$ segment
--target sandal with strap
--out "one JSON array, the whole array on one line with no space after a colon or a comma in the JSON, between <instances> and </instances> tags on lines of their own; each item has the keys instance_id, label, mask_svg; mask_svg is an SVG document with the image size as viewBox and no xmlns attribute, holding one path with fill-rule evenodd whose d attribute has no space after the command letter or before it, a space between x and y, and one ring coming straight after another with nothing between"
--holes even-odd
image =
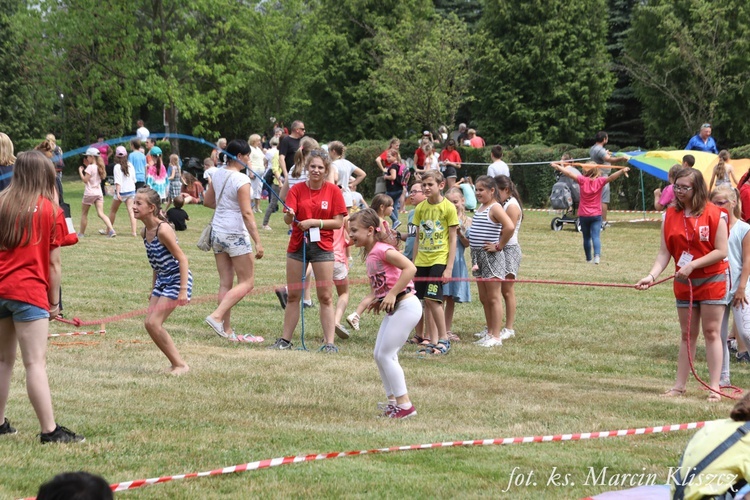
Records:
<instances>
[{"instance_id":1,"label":"sandal with strap","mask_svg":"<svg viewBox=\"0 0 750 500\"><path fill-rule=\"evenodd\" d=\"M460 337L451 331L448 331L447 334L448 340L452 342L457 342L461 341Z\"/></svg>"},{"instance_id":2,"label":"sandal with strap","mask_svg":"<svg viewBox=\"0 0 750 500\"><path fill-rule=\"evenodd\" d=\"M251 334L241 335L237 335L233 333L226 338L231 342L248 343L260 343L264 341L264 338L259 336L255 336Z\"/></svg>"},{"instance_id":3,"label":"sandal with strap","mask_svg":"<svg viewBox=\"0 0 750 500\"><path fill-rule=\"evenodd\" d=\"M716 402L720 402L722 400L722 396L719 394L715 392L711 391L707 399L707 401L712 403Z\"/></svg>"},{"instance_id":4,"label":"sandal with strap","mask_svg":"<svg viewBox=\"0 0 750 500\"><path fill-rule=\"evenodd\" d=\"M433 348L432 354L439 355L446 355L450 352L451 345L450 341L446 340L440 340L437 345Z\"/></svg>"},{"instance_id":5,"label":"sandal with strap","mask_svg":"<svg viewBox=\"0 0 750 500\"><path fill-rule=\"evenodd\" d=\"M438 348L437 347L436 345L429 343L423 346L423 348L418 350L417 353L420 354L433 354L433 351Z\"/></svg>"},{"instance_id":6,"label":"sandal with strap","mask_svg":"<svg viewBox=\"0 0 750 500\"><path fill-rule=\"evenodd\" d=\"M681 397L685 395L686 391L686 389L682 389L672 388L659 395L662 397L670 398L671 397Z\"/></svg>"},{"instance_id":7,"label":"sandal with strap","mask_svg":"<svg viewBox=\"0 0 750 500\"><path fill-rule=\"evenodd\" d=\"M407 344L420 345L427 345L423 343L426 342L429 344L429 339L424 338L417 335L413 335L415 336L407 340Z\"/></svg>"}]
</instances>

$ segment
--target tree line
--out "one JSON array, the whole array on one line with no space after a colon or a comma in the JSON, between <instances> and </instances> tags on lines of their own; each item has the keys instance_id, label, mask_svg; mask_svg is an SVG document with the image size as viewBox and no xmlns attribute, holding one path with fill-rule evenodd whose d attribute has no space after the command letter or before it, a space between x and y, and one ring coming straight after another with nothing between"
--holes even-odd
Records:
<instances>
[{"instance_id":1,"label":"tree line","mask_svg":"<svg viewBox=\"0 0 750 500\"><path fill-rule=\"evenodd\" d=\"M407 137L465 121L491 144L588 144L597 130L607 129L614 144L650 147L682 147L703 122L710 122L722 148L748 143L750 123L746 122L750 75L750 6L740 0L132 0L0 0L0 128L15 140L39 138L52 131L70 147L90 143L100 131L112 138L133 132L136 119L143 118L151 130L186 133L206 138L239 137L269 129L273 123L303 119L309 132L325 140L385 139L392 136Z\"/></svg>"}]
</instances>

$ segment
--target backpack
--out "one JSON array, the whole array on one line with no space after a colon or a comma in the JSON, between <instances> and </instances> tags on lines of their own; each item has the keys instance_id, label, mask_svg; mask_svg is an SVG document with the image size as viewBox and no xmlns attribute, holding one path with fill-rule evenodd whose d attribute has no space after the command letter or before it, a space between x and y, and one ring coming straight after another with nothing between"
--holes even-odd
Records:
<instances>
[{"instance_id":1,"label":"backpack","mask_svg":"<svg viewBox=\"0 0 750 500\"><path fill-rule=\"evenodd\" d=\"M550 197L551 207L558 210L567 210L573 207L573 200L571 191L567 183L559 179L553 186Z\"/></svg>"},{"instance_id":2,"label":"backpack","mask_svg":"<svg viewBox=\"0 0 750 500\"><path fill-rule=\"evenodd\" d=\"M407 164L399 165L398 177L397 177L400 182L401 186L407 187L411 176L411 172Z\"/></svg>"}]
</instances>

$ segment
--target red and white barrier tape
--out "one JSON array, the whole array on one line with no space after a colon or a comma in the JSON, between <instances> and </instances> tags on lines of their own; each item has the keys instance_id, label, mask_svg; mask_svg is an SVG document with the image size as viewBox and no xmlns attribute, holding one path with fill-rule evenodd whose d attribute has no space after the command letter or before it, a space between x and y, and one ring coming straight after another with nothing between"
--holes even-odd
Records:
<instances>
[{"instance_id":1,"label":"red and white barrier tape","mask_svg":"<svg viewBox=\"0 0 750 500\"><path fill-rule=\"evenodd\" d=\"M620 213L641 214L645 213L650 214L663 214L663 211L646 210L648 211L638 210L608 210L608 213ZM554 213L561 212L561 210L554 209L550 208L524 208L524 212L541 212Z\"/></svg>"},{"instance_id":2,"label":"red and white barrier tape","mask_svg":"<svg viewBox=\"0 0 750 500\"><path fill-rule=\"evenodd\" d=\"M62 333L48 334L48 338L57 337L78 336L89 335L93 335L97 334L104 335L106 334L106 330L102 329L97 331L75 332Z\"/></svg>"},{"instance_id":3,"label":"red and white barrier tape","mask_svg":"<svg viewBox=\"0 0 750 500\"><path fill-rule=\"evenodd\" d=\"M651 434L696 429L703 427L707 422L695 422L690 423L611 431L584 433L521 437L433 443L382 448L377 449L282 457L257 461L203 472L160 477L122 482L110 485L111 489L116 492L135 489L149 485L190 478L213 476L263 469L289 464L363 455L415 450L470 446L487 446L566 441L576 441L601 438Z\"/></svg>"}]
</instances>

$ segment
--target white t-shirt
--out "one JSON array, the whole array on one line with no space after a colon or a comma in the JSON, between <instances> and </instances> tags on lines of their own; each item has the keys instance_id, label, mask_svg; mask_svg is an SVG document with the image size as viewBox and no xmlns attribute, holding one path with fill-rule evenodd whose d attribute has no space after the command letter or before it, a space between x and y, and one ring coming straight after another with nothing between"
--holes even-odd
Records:
<instances>
[{"instance_id":1,"label":"white t-shirt","mask_svg":"<svg viewBox=\"0 0 750 500\"><path fill-rule=\"evenodd\" d=\"M509 167L504 161L498 160L491 164L488 168L487 175L491 177L495 177L499 175L504 175L510 177Z\"/></svg>"},{"instance_id":2,"label":"white t-shirt","mask_svg":"<svg viewBox=\"0 0 750 500\"><path fill-rule=\"evenodd\" d=\"M210 180L218 169L218 168L214 166L205 170L203 174L203 178L206 180Z\"/></svg>"},{"instance_id":3,"label":"white t-shirt","mask_svg":"<svg viewBox=\"0 0 750 500\"><path fill-rule=\"evenodd\" d=\"M251 146L250 161L250 166L253 172L260 174L262 176L265 171L265 156L261 148L253 147Z\"/></svg>"},{"instance_id":4,"label":"white t-shirt","mask_svg":"<svg viewBox=\"0 0 750 500\"><path fill-rule=\"evenodd\" d=\"M246 229L240 209L237 192L243 186L250 183L250 179L245 175L236 171L223 168L215 171L212 177L215 197L218 201L212 223L213 229L218 232L225 233L240 234L244 233ZM224 189L220 200L219 198L222 188ZM227 186L224 188L225 180Z\"/></svg>"},{"instance_id":5,"label":"white t-shirt","mask_svg":"<svg viewBox=\"0 0 750 500\"><path fill-rule=\"evenodd\" d=\"M433 153L433 156L426 156L424 166L424 170L440 170L439 157L438 153Z\"/></svg>"},{"instance_id":6,"label":"white t-shirt","mask_svg":"<svg viewBox=\"0 0 750 500\"><path fill-rule=\"evenodd\" d=\"M121 165L115 163L114 170L114 183L120 186L119 193L129 193L135 191L135 170L132 164L128 161L128 175L126 176L123 174Z\"/></svg>"},{"instance_id":7,"label":"white t-shirt","mask_svg":"<svg viewBox=\"0 0 750 500\"><path fill-rule=\"evenodd\" d=\"M350 192L349 185L349 180L353 172L357 167L352 163L348 160L344 158L340 158L334 161L330 164L338 170L338 185L342 188L342 192L346 193Z\"/></svg>"},{"instance_id":8,"label":"white t-shirt","mask_svg":"<svg viewBox=\"0 0 750 500\"><path fill-rule=\"evenodd\" d=\"M147 138L148 139L150 135L150 131L144 126L141 127L136 130L136 136L143 142L145 142Z\"/></svg>"}]
</instances>

